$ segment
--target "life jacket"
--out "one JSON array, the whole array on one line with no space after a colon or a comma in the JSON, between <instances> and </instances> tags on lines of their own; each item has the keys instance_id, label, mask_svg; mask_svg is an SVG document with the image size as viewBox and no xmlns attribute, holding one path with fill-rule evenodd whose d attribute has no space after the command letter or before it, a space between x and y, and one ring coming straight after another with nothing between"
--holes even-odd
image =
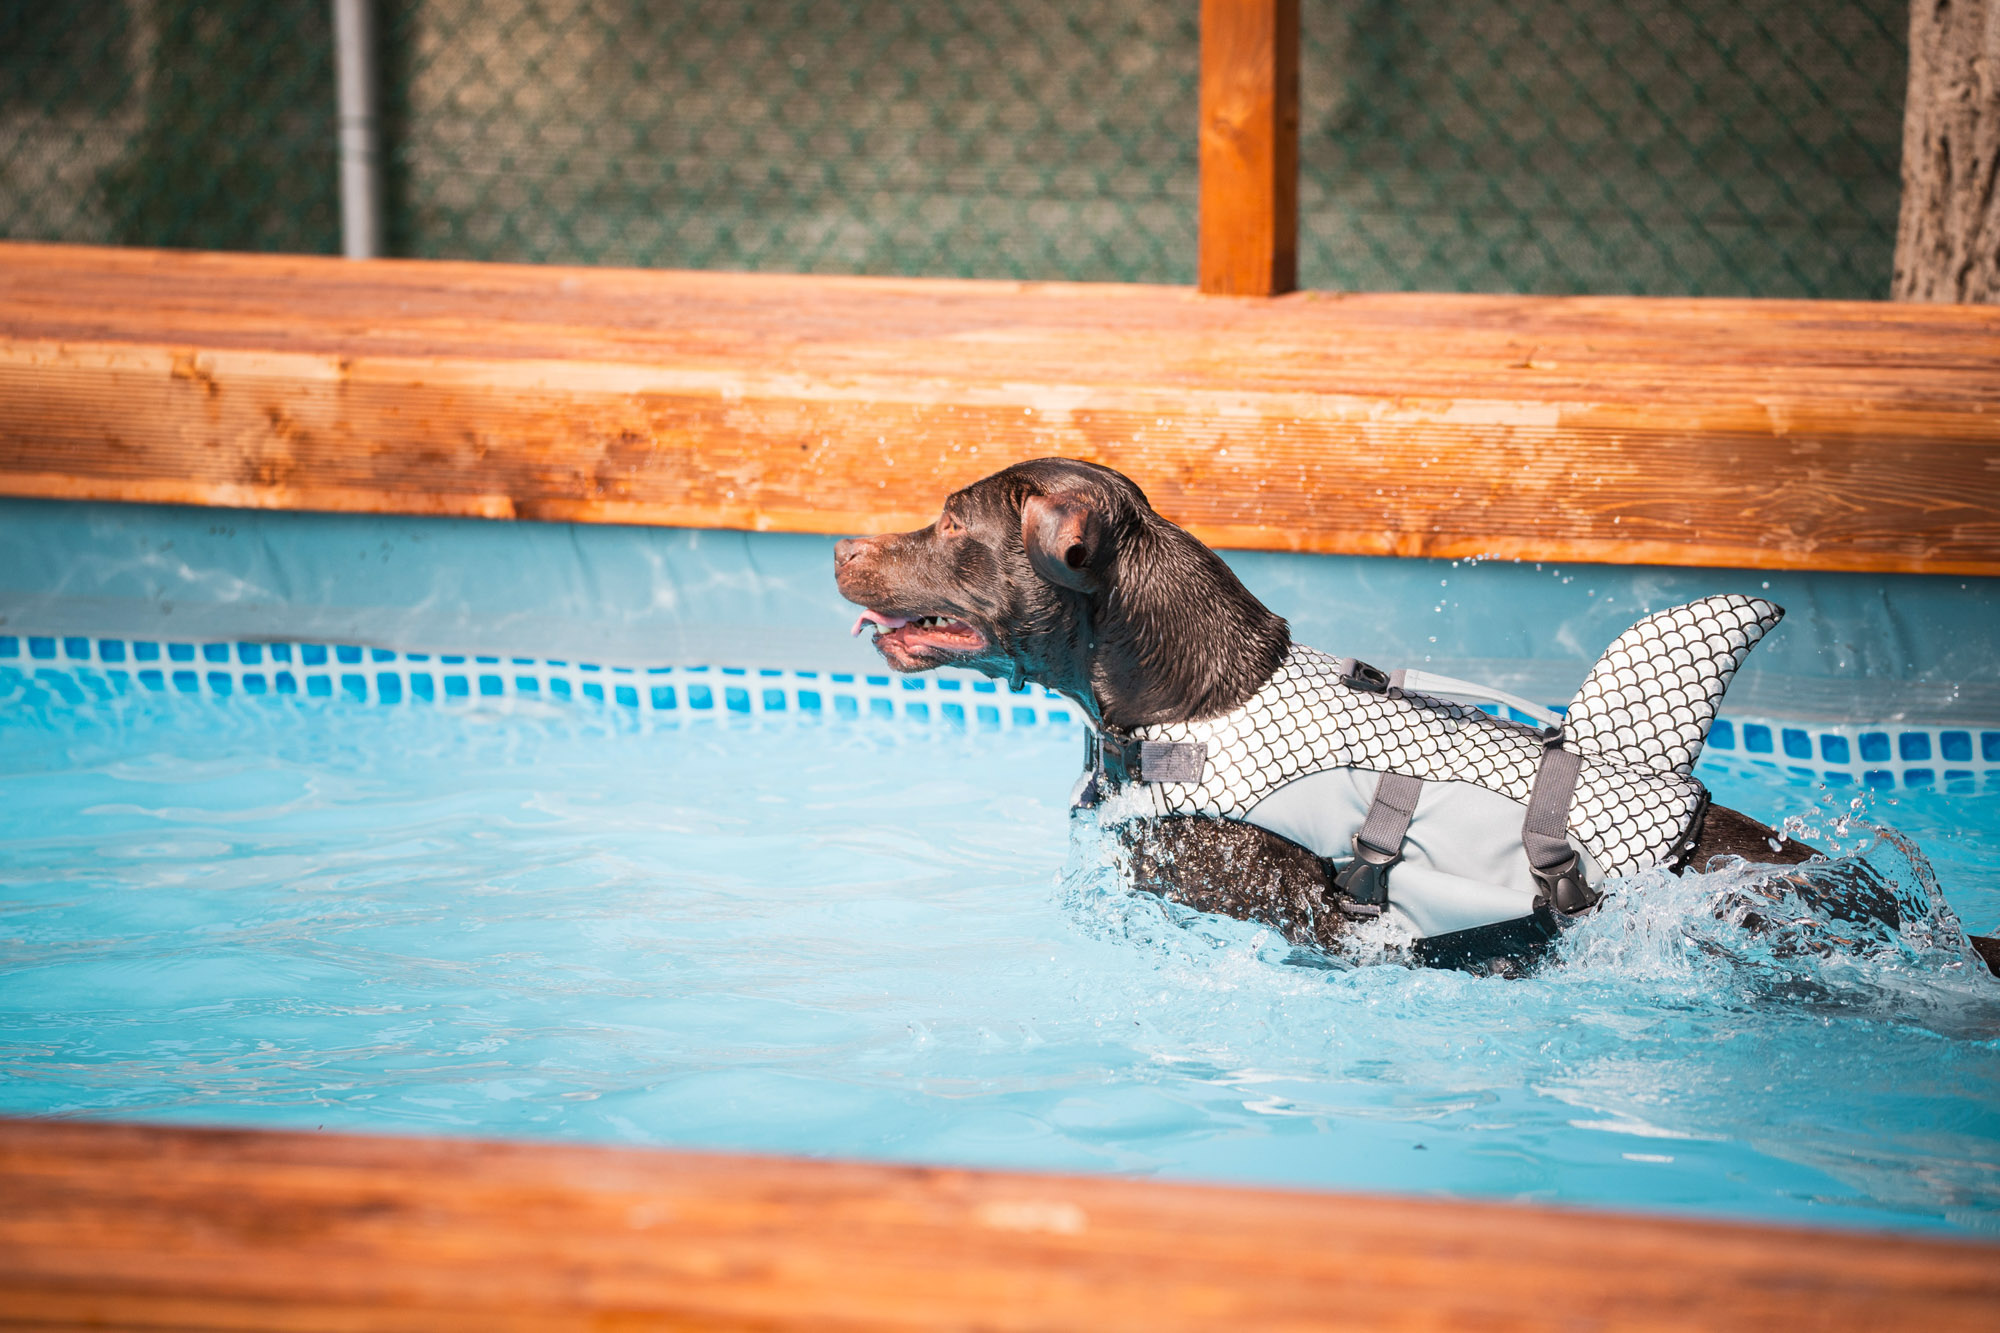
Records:
<instances>
[{"instance_id":1,"label":"life jacket","mask_svg":"<svg viewBox=\"0 0 2000 1333\"><path fill-rule=\"evenodd\" d=\"M1692 772L1728 684L1749 651L1784 615L1765 599L1721 594L1648 616L1612 643L1561 716L1541 728L1491 715L1463 697L1498 699L1533 710L1507 694L1417 672L1385 673L1363 663L1295 645L1272 678L1245 704L1217 718L1145 727L1125 736L1094 733L1074 803L1099 806L1101 819L1189 815L1249 822L1294 841L1334 864L1331 903L1353 916L1388 916L1422 941L1469 941L1524 921L1549 925L1596 905L1605 880L1657 866L1681 867L1698 837L1708 792Z\"/></svg>"}]
</instances>

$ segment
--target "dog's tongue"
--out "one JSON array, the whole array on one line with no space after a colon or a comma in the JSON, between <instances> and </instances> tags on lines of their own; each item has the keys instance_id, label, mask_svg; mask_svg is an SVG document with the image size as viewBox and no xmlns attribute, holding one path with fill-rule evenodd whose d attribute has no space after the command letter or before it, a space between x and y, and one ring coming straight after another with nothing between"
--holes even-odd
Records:
<instances>
[{"instance_id":1,"label":"dog's tongue","mask_svg":"<svg viewBox=\"0 0 2000 1333\"><path fill-rule=\"evenodd\" d=\"M884 615L872 609L865 609L852 627L851 636L859 635L868 624L874 624L891 631L904 627L910 623L908 619Z\"/></svg>"}]
</instances>

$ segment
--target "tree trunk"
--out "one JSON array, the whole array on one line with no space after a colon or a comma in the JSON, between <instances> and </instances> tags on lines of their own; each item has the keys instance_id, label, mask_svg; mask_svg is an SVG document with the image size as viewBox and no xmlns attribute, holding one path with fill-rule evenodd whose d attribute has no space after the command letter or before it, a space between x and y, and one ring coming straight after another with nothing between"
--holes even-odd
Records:
<instances>
[{"instance_id":1,"label":"tree trunk","mask_svg":"<svg viewBox=\"0 0 2000 1333\"><path fill-rule=\"evenodd\" d=\"M1931 302L2000 302L2000 0L1911 0L1909 74L1902 156L1902 198L1892 294L1894 299Z\"/></svg>"}]
</instances>

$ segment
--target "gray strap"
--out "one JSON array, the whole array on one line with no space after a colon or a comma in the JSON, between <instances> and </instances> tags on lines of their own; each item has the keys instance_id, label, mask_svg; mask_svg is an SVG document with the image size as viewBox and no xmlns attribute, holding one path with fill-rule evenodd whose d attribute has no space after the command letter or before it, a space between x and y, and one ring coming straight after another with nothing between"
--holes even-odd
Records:
<instances>
[{"instance_id":1,"label":"gray strap","mask_svg":"<svg viewBox=\"0 0 2000 1333\"><path fill-rule=\"evenodd\" d=\"M1168 742L1146 740L1139 744L1138 780L1149 783L1197 783L1201 781L1205 764L1206 746L1204 742Z\"/></svg>"},{"instance_id":2,"label":"gray strap","mask_svg":"<svg viewBox=\"0 0 2000 1333\"><path fill-rule=\"evenodd\" d=\"M1387 877L1390 867L1401 859L1401 849L1422 790L1422 780L1398 773L1383 772L1363 822L1352 841L1353 859L1335 876L1334 887L1338 894L1338 906L1350 915L1378 916L1387 902Z\"/></svg>"},{"instance_id":3,"label":"gray strap","mask_svg":"<svg viewBox=\"0 0 2000 1333\"><path fill-rule=\"evenodd\" d=\"M1202 779L1206 762L1206 742L1167 742L1099 734L1093 729L1087 742L1086 768L1099 776L1099 795L1115 789L1128 782L1159 783L1199 783Z\"/></svg>"},{"instance_id":4,"label":"gray strap","mask_svg":"<svg viewBox=\"0 0 2000 1333\"><path fill-rule=\"evenodd\" d=\"M1422 779L1385 771L1380 777L1371 804L1357 836L1360 841L1380 852L1399 854L1423 787Z\"/></svg>"},{"instance_id":5,"label":"gray strap","mask_svg":"<svg viewBox=\"0 0 2000 1333\"><path fill-rule=\"evenodd\" d=\"M1585 883L1577 855L1567 838L1567 818L1581 765L1581 757L1565 748L1561 728L1551 728L1544 734L1545 750L1530 793L1522 829L1522 843L1535 879L1541 884L1548 904L1562 915L1572 915L1595 905L1600 896Z\"/></svg>"}]
</instances>

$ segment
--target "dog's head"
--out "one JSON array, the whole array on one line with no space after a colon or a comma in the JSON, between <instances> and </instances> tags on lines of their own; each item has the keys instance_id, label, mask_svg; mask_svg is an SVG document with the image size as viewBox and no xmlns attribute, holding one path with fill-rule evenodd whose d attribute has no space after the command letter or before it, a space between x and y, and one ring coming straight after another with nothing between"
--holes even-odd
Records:
<instances>
[{"instance_id":1,"label":"dog's head","mask_svg":"<svg viewBox=\"0 0 2000 1333\"><path fill-rule=\"evenodd\" d=\"M1098 722L1120 728L1208 715L1236 706L1274 672L1290 642L1284 622L1259 604L1212 551L1154 512L1140 488L1112 469L1068 459L1042 459L1015 465L950 495L937 522L919 531L841 541L836 548L836 577L841 595L865 608L855 627L877 626L875 645L893 669L909 673L954 664L1004 678L1035 681L1072 697Z\"/></svg>"}]
</instances>

